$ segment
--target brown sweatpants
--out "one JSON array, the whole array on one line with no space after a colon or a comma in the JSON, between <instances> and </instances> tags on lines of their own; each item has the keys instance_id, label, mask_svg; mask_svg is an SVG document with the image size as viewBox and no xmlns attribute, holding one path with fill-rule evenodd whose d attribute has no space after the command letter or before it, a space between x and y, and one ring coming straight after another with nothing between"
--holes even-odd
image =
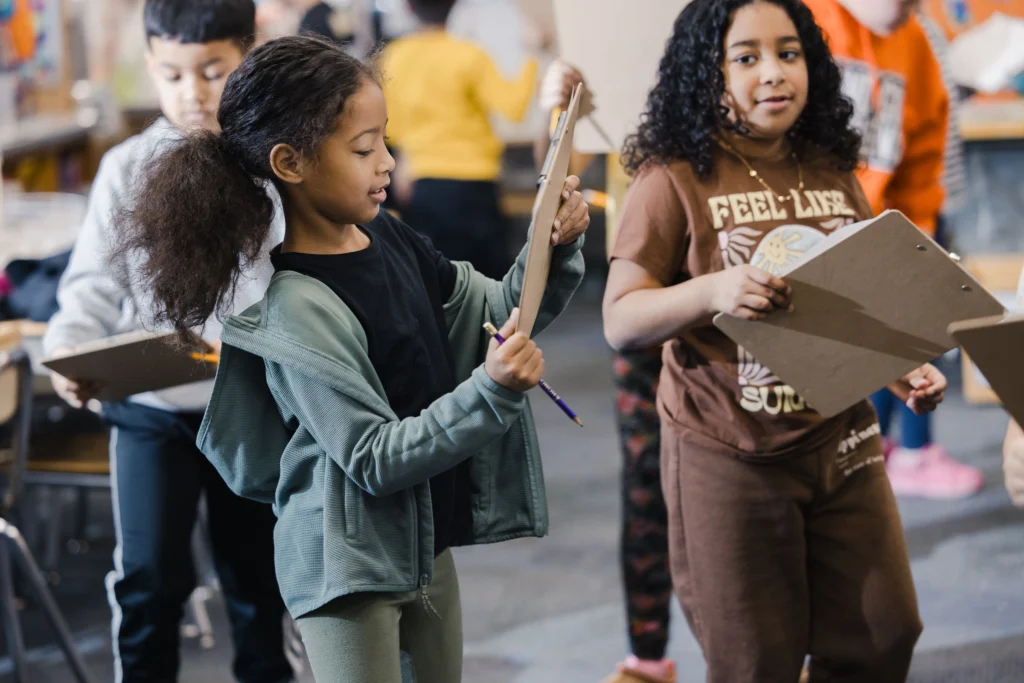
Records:
<instances>
[{"instance_id":1,"label":"brown sweatpants","mask_svg":"<svg viewBox=\"0 0 1024 683\"><path fill-rule=\"evenodd\" d=\"M716 452L685 442L671 426L662 425L662 483L668 508L671 567L674 587L692 629L703 650L708 666L707 683L797 683L805 656L811 655L811 680L851 683L901 683L906 680L913 650L922 629L899 514L884 468L880 436L871 437L840 456L840 437L812 452L769 462L745 461L725 452Z\"/></svg>"}]
</instances>

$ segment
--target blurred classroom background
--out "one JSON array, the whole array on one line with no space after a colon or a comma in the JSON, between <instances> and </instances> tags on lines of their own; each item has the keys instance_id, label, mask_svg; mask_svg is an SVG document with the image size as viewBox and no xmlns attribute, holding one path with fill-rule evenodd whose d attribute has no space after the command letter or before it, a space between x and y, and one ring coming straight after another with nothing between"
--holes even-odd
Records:
<instances>
[{"instance_id":1,"label":"blurred classroom background","mask_svg":"<svg viewBox=\"0 0 1024 683\"><path fill-rule=\"evenodd\" d=\"M0 449L0 511L14 514L68 625L70 640L101 680L112 680L109 615L103 584L114 546L106 431L88 411L72 411L55 397L38 363L40 335L55 306L53 296L85 209L85 198L103 152L153 121L160 111L144 71L140 0L0 0L0 148L3 176L0 234L0 350L27 350L33 400L27 467L13 502L4 475L18 464ZM606 164L591 163L582 182L591 191L593 224L586 248L588 279L570 313L554 327L544 343L551 380L587 420L588 429L572 431L550 411L537 411L552 510L552 538L458 552L465 612L467 683L599 681L622 657L627 646L617 557L620 459L614 421L610 355L601 333L600 298L605 280L605 223L614 220L615 201L607 196ZM959 502L901 501L926 628L912 672L912 681L1024 681L1024 513L1011 508L1002 484L999 450L1007 419L970 361L953 351L942 362L954 389L936 419L937 440L986 474L985 490ZM1024 0L925 0L920 8L946 31L963 102L957 125L965 146L967 195L946 225L948 242L970 270L1011 309L1024 260ZM552 0L458 0L448 31L480 44L511 77L531 55L545 66L558 55ZM225 680L230 654L228 627L199 524L194 544L201 581L186 613L183 680L198 683ZM536 106L522 123L494 122L506 148L500 186L515 251L525 241L537 180L532 145L549 121ZM330 16L353 33L350 49L359 56L415 27L403 0L326 0ZM31 681L73 681L44 610L23 577L15 579L14 606L23 627ZM260 40L297 32L314 3L301 0L258 0ZM702 680L700 654L676 611L670 653L680 664L680 681ZM10 642L0 640L0 682L14 681ZM9 417L4 398L0 395L0 418ZM295 643L296 666L302 668L301 647Z\"/></svg>"}]
</instances>

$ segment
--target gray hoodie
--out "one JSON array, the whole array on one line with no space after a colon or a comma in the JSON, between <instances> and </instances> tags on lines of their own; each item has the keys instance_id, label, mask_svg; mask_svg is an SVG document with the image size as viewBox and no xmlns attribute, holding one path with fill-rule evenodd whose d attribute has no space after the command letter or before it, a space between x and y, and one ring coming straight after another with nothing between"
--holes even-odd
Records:
<instances>
[{"instance_id":1,"label":"gray hoodie","mask_svg":"<svg viewBox=\"0 0 1024 683\"><path fill-rule=\"evenodd\" d=\"M63 346L74 346L97 339L144 328L154 329L147 295L124 288L113 275L109 259L113 238L112 213L129 195L132 185L148 160L179 138L181 133L162 117L142 133L127 140L104 155L91 190L87 212L58 292L59 311L50 321L43 343L46 355ZM284 222L276 192L271 187L270 192L278 208L261 260L242 275L230 312L239 313L260 300L265 292L273 272L268 256L270 248L283 240ZM212 380L134 396L131 400L157 408L177 412L200 412L206 409L212 389ZM202 331L203 339L217 340L221 332L221 321L211 317Z\"/></svg>"}]
</instances>

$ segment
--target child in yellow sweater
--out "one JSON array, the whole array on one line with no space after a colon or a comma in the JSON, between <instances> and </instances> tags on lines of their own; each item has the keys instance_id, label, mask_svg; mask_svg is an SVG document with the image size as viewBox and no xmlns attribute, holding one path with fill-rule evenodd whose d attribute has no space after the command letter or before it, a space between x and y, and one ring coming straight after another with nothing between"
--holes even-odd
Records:
<instances>
[{"instance_id":1,"label":"child in yellow sweater","mask_svg":"<svg viewBox=\"0 0 1024 683\"><path fill-rule=\"evenodd\" d=\"M421 23L421 29L388 45L384 52L385 95L389 104L389 142L396 148L415 183L401 214L408 224L431 239L437 248L454 260L470 260L477 270L491 277L502 277L511 263L503 217L500 210L498 180L504 146L491 127L489 116L494 112L516 122L524 118L532 98L537 71L537 61L529 59L515 80L507 80L482 48L447 35L444 25L455 0L409 0L409 8Z\"/></svg>"}]
</instances>

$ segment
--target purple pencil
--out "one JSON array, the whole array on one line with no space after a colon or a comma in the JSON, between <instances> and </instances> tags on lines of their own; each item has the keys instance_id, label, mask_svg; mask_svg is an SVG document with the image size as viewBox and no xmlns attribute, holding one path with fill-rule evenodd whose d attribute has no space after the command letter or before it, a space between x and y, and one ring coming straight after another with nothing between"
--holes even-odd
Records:
<instances>
[{"instance_id":1,"label":"purple pencil","mask_svg":"<svg viewBox=\"0 0 1024 683\"><path fill-rule=\"evenodd\" d=\"M580 419L567 405L553 389L541 378L539 384L540 388L557 404L568 417L581 427L583 427L583 423ZM505 340L494 325L488 322L483 325L484 329L497 341L499 345L505 342Z\"/></svg>"}]
</instances>

